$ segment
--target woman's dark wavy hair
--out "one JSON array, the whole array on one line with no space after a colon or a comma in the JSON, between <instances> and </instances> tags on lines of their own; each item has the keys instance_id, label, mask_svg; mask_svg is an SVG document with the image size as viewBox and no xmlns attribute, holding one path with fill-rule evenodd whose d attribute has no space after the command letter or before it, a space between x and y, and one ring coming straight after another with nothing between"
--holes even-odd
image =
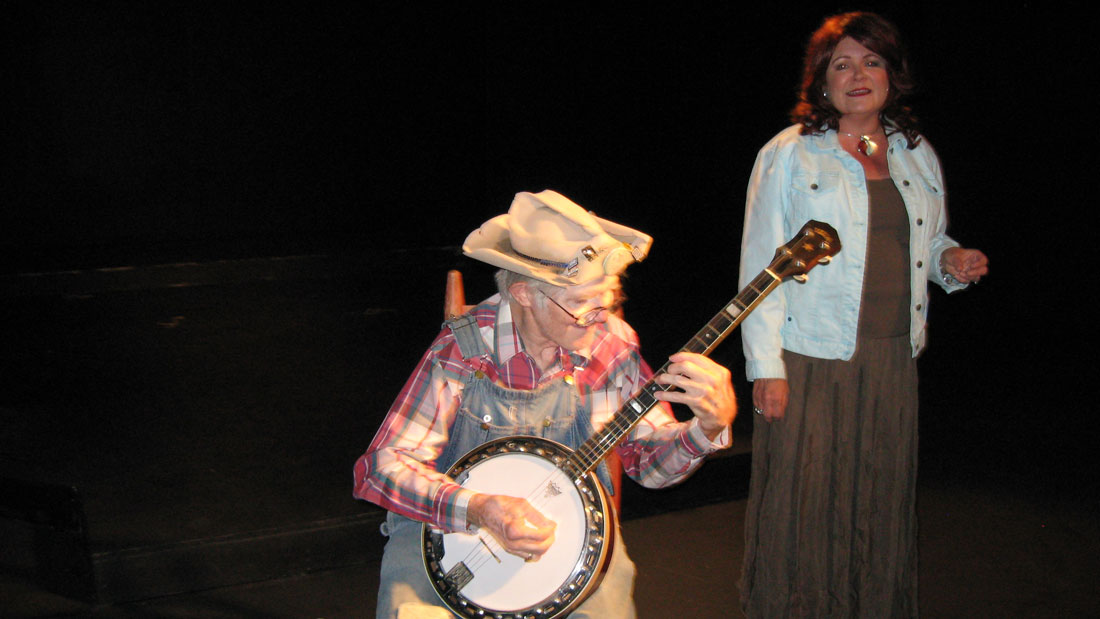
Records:
<instances>
[{"instance_id":1,"label":"woman's dark wavy hair","mask_svg":"<svg viewBox=\"0 0 1100 619\"><path fill-rule=\"evenodd\" d=\"M824 95L827 69L835 49L841 39L849 37L883 58L886 64L890 88L881 116L884 127L893 132L900 131L906 138L910 149L915 148L920 139L917 119L902 101L916 89L910 71L906 51L895 26L877 14L866 12L851 12L829 17L811 37L806 49L798 104L791 111L791 121L802 125L802 135L823 133L827 129L837 129L839 125L839 113Z\"/></svg>"}]
</instances>

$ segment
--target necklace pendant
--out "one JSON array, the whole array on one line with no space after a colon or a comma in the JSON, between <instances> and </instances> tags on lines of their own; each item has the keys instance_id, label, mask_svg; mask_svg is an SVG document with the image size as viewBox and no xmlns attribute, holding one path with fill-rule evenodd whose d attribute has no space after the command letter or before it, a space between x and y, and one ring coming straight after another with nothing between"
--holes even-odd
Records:
<instances>
[{"instance_id":1,"label":"necklace pendant","mask_svg":"<svg viewBox=\"0 0 1100 619\"><path fill-rule=\"evenodd\" d=\"M877 151L878 145L867 135L861 135L859 138L859 142L857 145L857 150L865 156L870 157Z\"/></svg>"}]
</instances>

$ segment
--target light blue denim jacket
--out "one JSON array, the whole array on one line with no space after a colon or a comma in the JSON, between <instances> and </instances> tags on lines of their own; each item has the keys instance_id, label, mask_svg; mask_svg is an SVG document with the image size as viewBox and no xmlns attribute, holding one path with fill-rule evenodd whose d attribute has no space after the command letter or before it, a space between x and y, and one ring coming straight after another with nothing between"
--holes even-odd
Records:
<instances>
[{"instance_id":1,"label":"light blue denim jacket","mask_svg":"<svg viewBox=\"0 0 1100 619\"><path fill-rule=\"evenodd\" d=\"M744 287L772 261L776 248L790 240L810 218L830 224L837 230L843 248L831 262L811 269L808 282L784 281L740 325L749 379L787 377L780 348L819 358L849 360L855 352L867 248L869 218L867 185L861 164L840 147L836 131L807 136L800 135L799 124L783 130L759 151L748 187L740 265L740 287ZM933 281L951 293L966 286L946 284L938 266L943 250L959 245L946 235L945 187L938 159L926 139L910 151L900 132L888 138L887 155L891 176L905 203L910 223L911 280L910 333L913 356L917 356L925 345L928 304L927 281Z\"/></svg>"}]
</instances>

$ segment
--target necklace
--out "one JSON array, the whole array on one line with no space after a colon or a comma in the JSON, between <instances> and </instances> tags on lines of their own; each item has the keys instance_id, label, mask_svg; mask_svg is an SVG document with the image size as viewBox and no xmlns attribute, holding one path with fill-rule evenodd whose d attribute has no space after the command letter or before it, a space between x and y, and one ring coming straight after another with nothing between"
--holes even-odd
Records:
<instances>
[{"instance_id":1,"label":"necklace","mask_svg":"<svg viewBox=\"0 0 1100 619\"><path fill-rule=\"evenodd\" d=\"M871 157L878 149L878 144L867 134L858 135L859 142L856 147L858 152L867 157ZM856 135L845 132L841 132L848 137L857 137Z\"/></svg>"}]
</instances>

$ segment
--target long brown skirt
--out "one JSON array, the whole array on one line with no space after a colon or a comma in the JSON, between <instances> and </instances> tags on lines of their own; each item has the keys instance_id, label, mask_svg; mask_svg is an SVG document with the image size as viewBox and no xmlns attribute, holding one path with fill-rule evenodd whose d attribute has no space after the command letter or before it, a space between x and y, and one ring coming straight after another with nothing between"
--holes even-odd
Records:
<instances>
[{"instance_id":1,"label":"long brown skirt","mask_svg":"<svg viewBox=\"0 0 1100 619\"><path fill-rule=\"evenodd\" d=\"M752 473L745 527L746 544L741 583L742 607L748 617L913 617L917 615L917 564L915 494L917 468L917 376L908 336L859 341L857 352L851 361L823 360L783 351L792 393L784 419L771 423L754 415Z\"/></svg>"}]
</instances>

